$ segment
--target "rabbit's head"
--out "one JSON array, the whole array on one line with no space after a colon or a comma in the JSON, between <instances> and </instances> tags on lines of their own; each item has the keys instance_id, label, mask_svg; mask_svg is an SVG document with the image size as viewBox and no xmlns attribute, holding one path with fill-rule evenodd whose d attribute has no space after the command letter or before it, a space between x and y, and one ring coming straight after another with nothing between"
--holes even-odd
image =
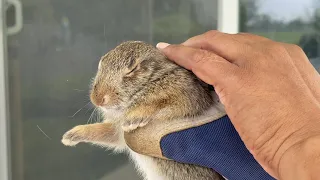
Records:
<instances>
[{"instance_id":1,"label":"rabbit's head","mask_svg":"<svg viewBox=\"0 0 320 180\"><path fill-rule=\"evenodd\" d=\"M105 110L124 110L148 99L149 100L153 98L157 99L161 98L165 99L172 98L178 102L181 98L187 101L189 96L194 96L193 100L199 101L198 94L205 96L208 100L210 98L202 87L199 86L199 80L189 71L168 60L160 51L151 45L140 41L128 41L119 45L102 57L99 63L98 71L92 85L91 93L90 97L93 104ZM192 105L187 102L181 102L185 106ZM192 102L192 97L188 99ZM196 102L193 102L197 108Z\"/></svg>"}]
</instances>

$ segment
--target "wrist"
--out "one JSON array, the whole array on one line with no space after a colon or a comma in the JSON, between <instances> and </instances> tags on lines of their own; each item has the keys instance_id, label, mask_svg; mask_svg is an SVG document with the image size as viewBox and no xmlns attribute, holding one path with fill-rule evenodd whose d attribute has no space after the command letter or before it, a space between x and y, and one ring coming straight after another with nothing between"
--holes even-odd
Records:
<instances>
[{"instance_id":1,"label":"wrist","mask_svg":"<svg viewBox=\"0 0 320 180\"><path fill-rule=\"evenodd\" d=\"M278 173L279 179L285 179L283 180L290 179L317 179L320 171L320 135L316 136L310 137L296 144L286 151L280 160L279 164Z\"/></svg>"}]
</instances>

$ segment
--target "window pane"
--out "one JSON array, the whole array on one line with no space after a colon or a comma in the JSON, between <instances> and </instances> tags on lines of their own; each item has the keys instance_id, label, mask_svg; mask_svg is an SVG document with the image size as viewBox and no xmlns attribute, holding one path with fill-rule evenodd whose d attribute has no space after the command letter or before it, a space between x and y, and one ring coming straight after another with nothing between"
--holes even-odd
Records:
<instances>
[{"instance_id":1,"label":"window pane","mask_svg":"<svg viewBox=\"0 0 320 180\"><path fill-rule=\"evenodd\" d=\"M312 64L313 64L318 71L320 71L320 45L319 47L320 39L320 0L270 0L266 1L254 0L240 0L241 4L240 9L240 31L245 32L249 32L264 36L272 39L278 41L289 43L297 44L304 50Z\"/></svg>"},{"instance_id":2,"label":"window pane","mask_svg":"<svg viewBox=\"0 0 320 180\"><path fill-rule=\"evenodd\" d=\"M126 40L142 40L154 44L160 41L166 41L172 43L179 43L191 36L216 28L217 16L217 0L164 0L160 1L150 0L105 0L101 1L93 0L21 0L23 7L23 29L17 34L8 37L8 52L9 76L11 140L13 180L76 180L139 179L132 166L124 155L115 155L104 149L80 143L76 148L64 147L60 141L64 132L74 126L100 120L94 112L94 108L89 102L88 92L89 82L96 72L99 58L105 53L119 43ZM15 8L9 7L7 11L7 23L10 27L14 24Z\"/></svg>"}]
</instances>

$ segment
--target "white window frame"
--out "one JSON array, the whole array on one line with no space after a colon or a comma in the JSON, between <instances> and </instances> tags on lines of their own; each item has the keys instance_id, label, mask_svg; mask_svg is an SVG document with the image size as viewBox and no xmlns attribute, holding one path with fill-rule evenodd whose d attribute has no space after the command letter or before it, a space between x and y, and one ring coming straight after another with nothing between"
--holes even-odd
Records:
<instances>
[{"instance_id":1,"label":"white window frame","mask_svg":"<svg viewBox=\"0 0 320 180\"><path fill-rule=\"evenodd\" d=\"M239 32L239 0L218 0L218 29L219 31L231 34L235 34Z\"/></svg>"},{"instance_id":2,"label":"white window frame","mask_svg":"<svg viewBox=\"0 0 320 180\"><path fill-rule=\"evenodd\" d=\"M0 59L0 180L11 180L10 149L10 144L9 146L10 141L9 115L8 94L7 89L8 91L7 84L8 86L7 79L7 60L6 56L7 52L6 38L5 17L5 1L1 0L0 3Z\"/></svg>"},{"instance_id":3,"label":"white window frame","mask_svg":"<svg viewBox=\"0 0 320 180\"><path fill-rule=\"evenodd\" d=\"M8 94L7 55L7 46L6 42L7 36L7 28L5 24L5 0L0 0L0 48L0 180L11 180L10 147L9 108L8 98L9 92ZM239 0L218 0L218 30L222 32L233 34L239 32Z\"/></svg>"}]
</instances>

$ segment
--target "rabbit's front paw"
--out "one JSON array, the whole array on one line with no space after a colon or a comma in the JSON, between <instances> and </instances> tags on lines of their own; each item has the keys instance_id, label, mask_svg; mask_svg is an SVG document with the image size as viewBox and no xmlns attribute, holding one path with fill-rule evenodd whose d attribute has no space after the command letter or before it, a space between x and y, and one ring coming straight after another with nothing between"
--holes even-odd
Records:
<instances>
[{"instance_id":1,"label":"rabbit's front paw","mask_svg":"<svg viewBox=\"0 0 320 180\"><path fill-rule=\"evenodd\" d=\"M84 128L85 130L84 126L80 125L81 126L77 126L70 130L64 134L62 139L61 141L64 145L69 146L74 146L83 141L84 139L83 135L84 133Z\"/></svg>"},{"instance_id":2,"label":"rabbit's front paw","mask_svg":"<svg viewBox=\"0 0 320 180\"><path fill-rule=\"evenodd\" d=\"M138 118L139 119L134 119L126 121L122 124L122 129L126 132L130 132L138 128L138 127L142 127L148 124L149 120L150 119L146 119Z\"/></svg>"}]
</instances>

